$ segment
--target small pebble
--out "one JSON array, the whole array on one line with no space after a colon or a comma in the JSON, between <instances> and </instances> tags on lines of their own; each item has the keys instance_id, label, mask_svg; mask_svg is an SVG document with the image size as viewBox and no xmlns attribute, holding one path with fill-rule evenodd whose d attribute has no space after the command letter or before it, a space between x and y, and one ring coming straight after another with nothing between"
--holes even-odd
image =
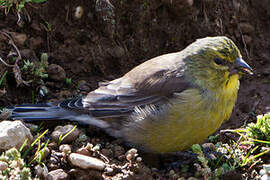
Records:
<instances>
[{"instance_id":1,"label":"small pebble","mask_svg":"<svg viewBox=\"0 0 270 180\"><path fill-rule=\"evenodd\" d=\"M54 156L51 156L49 159L49 163L52 164L58 164L56 163L60 162L59 158Z\"/></svg>"},{"instance_id":2,"label":"small pebble","mask_svg":"<svg viewBox=\"0 0 270 180\"><path fill-rule=\"evenodd\" d=\"M63 144L59 146L59 150L67 155L71 153L71 146L67 144Z\"/></svg>"},{"instance_id":3,"label":"small pebble","mask_svg":"<svg viewBox=\"0 0 270 180\"><path fill-rule=\"evenodd\" d=\"M262 176L260 180L270 180L270 177L266 174Z\"/></svg>"},{"instance_id":4,"label":"small pebble","mask_svg":"<svg viewBox=\"0 0 270 180\"><path fill-rule=\"evenodd\" d=\"M127 154L126 157L127 160L130 161L133 159L133 155L129 154Z\"/></svg>"},{"instance_id":5,"label":"small pebble","mask_svg":"<svg viewBox=\"0 0 270 180\"><path fill-rule=\"evenodd\" d=\"M96 144L92 149L92 151L99 151L101 147L101 145L100 144Z\"/></svg>"},{"instance_id":6,"label":"small pebble","mask_svg":"<svg viewBox=\"0 0 270 180\"><path fill-rule=\"evenodd\" d=\"M112 173L113 171L113 169L109 167L107 167L103 170L107 173Z\"/></svg>"},{"instance_id":7,"label":"small pebble","mask_svg":"<svg viewBox=\"0 0 270 180\"><path fill-rule=\"evenodd\" d=\"M172 176L176 173L175 172L174 170L170 170L169 173L170 176Z\"/></svg>"},{"instance_id":8,"label":"small pebble","mask_svg":"<svg viewBox=\"0 0 270 180\"><path fill-rule=\"evenodd\" d=\"M48 170L46 166L42 167L41 165L37 165L36 167L35 165L35 173L38 177L43 178L47 177L48 173Z\"/></svg>"},{"instance_id":9,"label":"small pebble","mask_svg":"<svg viewBox=\"0 0 270 180\"><path fill-rule=\"evenodd\" d=\"M49 78L56 81L60 81L64 82L66 78L66 73L64 69L60 66L56 64L50 64L47 69L47 71Z\"/></svg>"},{"instance_id":10,"label":"small pebble","mask_svg":"<svg viewBox=\"0 0 270 180\"><path fill-rule=\"evenodd\" d=\"M185 180L185 177L181 177L176 180Z\"/></svg>"},{"instance_id":11,"label":"small pebble","mask_svg":"<svg viewBox=\"0 0 270 180\"><path fill-rule=\"evenodd\" d=\"M110 176L114 176L118 171L113 169L114 168L108 167L107 166L104 170L106 174L106 175Z\"/></svg>"},{"instance_id":12,"label":"small pebble","mask_svg":"<svg viewBox=\"0 0 270 180\"><path fill-rule=\"evenodd\" d=\"M57 143L55 142L50 142L48 145L49 148L54 149L58 147Z\"/></svg>"},{"instance_id":13,"label":"small pebble","mask_svg":"<svg viewBox=\"0 0 270 180\"><path fill-rule=\"evenodd\" d=\"M187 2L189 6L193 6L194 1L192 0L187 0Z\"/></svg>"},{"instance_id":14,"label":"small pebble","mask_svg":"<svg viewBox=\"0 0 270 180\"><path fill-rule=\"evenodd\" d=\"M88 150L87 148L83 147L81 148L79 148L76 152L76 153L87 156L91 156L91 154Z\"/></svg>"},{"instance_id":15,"label":"small pebble","mask_svg":"<svg viewBox=\"0 0 270 180\"><path fill-rule=\"evenodd\" d=\"M216 147L215 146L213 143L205 143L201 145L203 146L202 147L205 149L214 151Z\"/></svg>"},{"instance_id":16,"label":"small pebble","mask_svg":"<svg viewBox=\"0 0 270 180\"><path fill-rule=\"evenodd\" d=\"M64 155L60 152L54 152L53 154L59 158L62 158Z\"/></svg>"},{"instance_id":17,"label":"small pebble","mask_svg":"<svg viewBox=\"0 0 270 180\"><path fill-rule=\"evenodd\" d=\"M89 151L92 151L93 147L94 147L93 144L89 143L88 142L85 148Z\"/></svg>"},{"instance_id":18,"label":"small pebble","mask_svg":"<svg viewBox=\"0 0 270 180\"><path fill-rule=\"evenodd\" d=\"M71 133L69 132L73 129L74 125L66 125L64 126L57 126L54 131L53 131L51 135L52 139L54 142L58 142L59 140L59 138L62 134L62 139L64 136L65 134L69 133L64 139L63 138L61 144L62 143L70 143L76 140L76 139L79 135L80 134L80 130L77 128L75 128Z\"/></svg>"},{"instance_id":19,"label":"small pebble","mask_svg":"<svg viewBox=\"0 0 270 180\"><path fill-rule=\"evenodd\" d=\"M76 153L72 153L69 155L69 159L72 165L76 166L83 169L89 169L104 170L105 166L105 163L102 161L96 158L91 157L83 155Z\"/></svg>"},{"instance_id":20,"label":"small pebble","mask_svg":"<svg viewBox=\"0 0 270 180\"><path fill-rule=\"evenodd\" d=\"M55 169L57 170L50 171L47 176L46 179L49 180L67 180L69 179L69 175L62 169Z\"/></svg>"},{"instance_id":21,"label":"small pebble","mask_svg":"<svg viewBox=\"0 0 270 180\"><path fill-rule=\"evenodd\" d=\"M142 157L137 157L136 160L136 162L142 162Z\"/></svg>"},{"instance_id":22,"label":"small pebble","mask_svg":"<svg viewBox=\"0 0 270 180\"><path fill-rule=\"evenodd\" d=\"M80 19L83 15L84 11L82 6L77 6L75 10L74 16L76 19Z\"/></svg>"},{"instance_id":23,"label":"small pebble","mask_svg":"<svg viewBox=\"0 0 270 180\"><path fill-rule=\"evenodd\" d=\"M199 180L199 179L194 177L190 177L186 180Z\"/></svg>"},{"instance_id":24,"label":"small pebble","mask_svg":"<svg viewBox=\"0 0 270 180\"><path fill-rule=\"evenodd\" d=\"M42 97L44 97L48 95L49 91L49 89L45 86L43 84L40 88L39 93Z\"/></svg>"},{"instance_id":25,"label":"small pebble","mask_svg":"<svg viewBox=\"0 0 270 180\"><path fill-rule=\"evenodd\" d=\"M138 156L137 151L137 149L133 148L129 150L128 150L126 154L126 158L128 161L132 161L133 160Z\"/></svg>"}]
</instances>

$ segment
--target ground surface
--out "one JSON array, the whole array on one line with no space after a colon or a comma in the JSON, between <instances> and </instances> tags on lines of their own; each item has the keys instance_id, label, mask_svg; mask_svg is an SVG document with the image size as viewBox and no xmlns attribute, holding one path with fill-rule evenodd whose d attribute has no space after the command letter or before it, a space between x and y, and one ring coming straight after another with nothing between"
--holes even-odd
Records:
<instances>
[{"instance_id":1,"label":"ground surface","mask_svg":"<svg viewBox=\"0 0 270 180\"><path fill-rule=\"evenodd\" d=\"M61 0L55 1L49 0L42 4L28 4L22 12L22 21L20 25L17 24L17 17L12 10L6 15L1 10L0 19L0 29L9 32L23 57L35 63L39 61L41 53L46 52L49 56L48 63L60 65L65 71L66 77L56 70L57 78L50 78L50 74L54 74L54 68L49 74L49 79L43 79L43 83L36 81L27 86L16 86L16 82L13 76L12 69L0 63L0 74L8 73L2 84L6 92L1 94L0 107L36 101L43 101L59 99L79 95L96 88L100 81L109 80L119 77L135 66L148 59L166 53L179 51L198 38L209 36L225 35L233 39L241 51L244 58L255 70L255 75L251 77L246 77L241 80L238 102L230 120L222 125L221 129L241 127L245 123L253 121L256 114L260 114L270 110L270 32L270 0L244 0L216 1L210 0L188 1L158 0L154 1L140 0L114 0L108 1L104 0L74 1ZM8 42L8 37L0 35L0 57L10 64L15 63L9 55L14 49ZM74 14L78 6L82 7L83 11L81 18L76 18ZM46 97L41 97L39 91L45 85L49 91ZM65 83L67 77L72 79L72 85ZM26 80L32 79L24 73L22 77ZM23 61L19 61L19 66L23 68Z\"/></svg>"}]
</instances>

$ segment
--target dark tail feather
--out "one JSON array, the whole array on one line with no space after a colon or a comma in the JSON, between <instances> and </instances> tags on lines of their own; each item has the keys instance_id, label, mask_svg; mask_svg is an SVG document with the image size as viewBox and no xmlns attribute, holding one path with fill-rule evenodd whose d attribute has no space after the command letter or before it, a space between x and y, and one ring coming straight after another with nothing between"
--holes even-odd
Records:
<instances>
[{"instance_id":1,"label":"dark tail feather","mask_svg":"<svg viewBox=\"0 0 270 180\"><path fill-rule=\"evenodd\" d=\"M104 121L96 119L88 114L84 114L57 106L56 106L51 103L42 103L38 104L26 104L15 106L10 108L6 108L11 112L11 118L15 120L23 119L26 122L30 122L48 120L67 120L76 121L81 124L87 124L96 126L102 128L106 128L110 125Z\"/></svg>"},{"instance_id":2,"label":"dark tail feather","mask_svg":"<svg viewBox=\"0 0 270 180\"><path fill-rule=\"evenodd\" d=\"M15 120L18 119L22 119L25 121L30 121L49 120L58 119L61 117L58 110L60 109L59 107L48 104L43 103L41 104L25 104L16 106L7 109L11 110L11 118Z\"/></svg>"},{"instance_id":3,"label":"dark tail feather","mask_svg":"<svg viewBox=\"0 0 270 180\"><path fill-rule=\"evenodd\" d=\"M7 108L11 110L11 118L15 120L19 119L23 119L25 121L29 121L29 122L33 121L46 120L52 120L63 119L64 115L65 116L59 107L51 105L52 104L41 103L43 104L26 104L15 106L11 108Z\"/></svg>"}]
</instances>

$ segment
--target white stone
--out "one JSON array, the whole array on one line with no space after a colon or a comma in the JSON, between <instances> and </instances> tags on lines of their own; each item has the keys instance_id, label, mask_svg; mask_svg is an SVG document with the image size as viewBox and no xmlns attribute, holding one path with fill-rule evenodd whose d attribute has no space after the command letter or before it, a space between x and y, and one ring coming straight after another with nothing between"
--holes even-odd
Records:
<instances>
[{"instance_id":1,"label":"white stone","mask_svg":"<svg viewBox=\"0 0 270 180\"><path fill-rule=\"evenodd\" d=\"M33 139L33 137L29 129L20 121L4 121L0 122L0 150L7 150L13 147L16 147L18 150L27 138L29 144Z\"/></svg>"},{"instance_id":2,"label":"white stone","mask_svg":"<svg viewBox=\"0 0 270 180\"><path fill-rule=\"evenodd\" d=\"M83 169L89 169L104 170L105 166L106 166L104 162L96 158L91 157L83 155L76 153L72 153L69 155L69 159L72 165L76 166Z\"/></svg>"},{"instance_id":3,"label":"white stone","mask_svg":"<svg viewBox=\"0 0 270 180\"><path fill-rule=\"evenodd\" d=\"M261 179L262 180L270 180L270 177L266 174L262 176Z\"/></svg>"},{"instance_id":4,"label":"white stone","mask_svg":"<svg viewBox=\"0 0 270 180\"><path fill-rule=\"evenodd\" d=\"M75 10L74 17L77 19L81 19L83 15L84 11L82 6L77 6Z\"/></svg>"}]
</instances>

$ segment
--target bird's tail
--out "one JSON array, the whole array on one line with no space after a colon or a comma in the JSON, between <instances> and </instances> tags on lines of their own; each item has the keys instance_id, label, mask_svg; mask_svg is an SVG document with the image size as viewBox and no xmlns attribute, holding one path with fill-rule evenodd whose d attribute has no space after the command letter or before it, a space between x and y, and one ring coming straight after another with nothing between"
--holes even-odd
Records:
<instances>
[{"instance_id":1,"label":"bird's tail","mask_svg":"<svg viewBox=\"0 0 270 180\"><path fill-rule=\"evenodd\" d=\"M11 118L15 120L22 119L25 121L34 122L32 121L49 120L65 119L64 117L66 116L66 112L64 113L59 107L55 106L50 103L41 103L39 104L28 104L18 105L13 107L7 108L7 109L11 111Z\"/></svg>"},{"instance_id":2,"label":"bird's tail","mask_svg":"<svg viewBox=\"0 0 270 180\"><path fill-rule=\"evenodd\" d=\"M102 128L106 128L110 125L104 121L95 118L86 113L77 112L73 110L62 108L62 107L58 105L54 105L53 103L41 103L37 104L27 104L19 105L12 107L6 109L10 111L10 118L14 120L23 120L26 122L44 121L55 120L67 120L76 121L81 124L85 124L92 125Z\"/></svg>"}]
</instances>

